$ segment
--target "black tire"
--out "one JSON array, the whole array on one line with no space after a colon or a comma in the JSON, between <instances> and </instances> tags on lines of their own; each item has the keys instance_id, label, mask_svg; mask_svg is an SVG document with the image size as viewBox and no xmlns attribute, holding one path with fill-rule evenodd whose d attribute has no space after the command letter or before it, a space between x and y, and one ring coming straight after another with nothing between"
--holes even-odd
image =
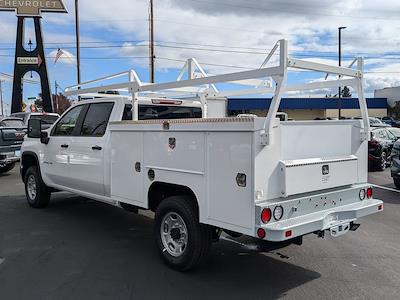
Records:
<instances>
[{"instance_id":1,"label":"black tire","mask_svg":"<svg viewBox=\"0 0 400 300\"><path fill-rule=\"evenodd\" d=\"M385 171L386 168L388 164L387 156L386 152L382 151L379 161L376 166L378 171Z\"/></svg>"},{"instance_id":2,"label":"black tire","mask_svg":"<svg viewBox=\"0 0 400 300\"><path fill-rule=\"evenodd\" d=\"M42 208L46 207L49 203L51 195L50 189L43 182L38 169L36 166L30 166L26 172L24 180L25 184L25 192L28 203L31 207L36 208ZM32 189L35 189L35 193L32 192Z\"/></svg>"},{"instance_id":3,"label":"black tire","mask_svg":"<svg viewBox=\"0 0 400 300\"><path fill-rule=\"evenodd\" d=\"M394 183L397 189L400 189L400 178L394 178Z\"/></svg>"},{"instance_id":4,"label":"black tire","mask_svg":"<svg viewBox=\"0 0 400 300\"><path fill-rule=\"evenodd\" d=\"M164 199L156 210L154 224L154 232L157 246L160 254L167 265L179 271L187 271L201 264L208 256L212 241L212 231L211 227L200 223L196 209L192 203L190 198L183 196L174 196ZM187 242L182 253L177 256L173 255L169 252L174 250L174 247L168 247L164 246L165 240L161 235L168 236L174 241L179 240L183 232L179 230L179 238L174 239L172 234L163 233L163 231L168 231L168 225L163 222L163 219L169 216L177 218L179 217L183 220L187 230Z\"/></svg>"},{"instance_id":5,"label":"black tire","mask_svg":"<svg viewBox=\"0 0 400 300\"><path fill-rule=\"evenodd\" d=\"M14 163L16 162L12 163L2 167L0 167L0 174L2 174L10 171L15 167L16 163Z\"/></svg>"}]
</instances>

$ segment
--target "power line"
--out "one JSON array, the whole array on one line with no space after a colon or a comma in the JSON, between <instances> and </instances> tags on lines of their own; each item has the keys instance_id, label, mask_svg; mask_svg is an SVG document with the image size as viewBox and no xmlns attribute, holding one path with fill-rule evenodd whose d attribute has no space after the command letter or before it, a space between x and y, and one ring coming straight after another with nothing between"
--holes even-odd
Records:
<instances>
[{"instance_id":1,"label":"power line","mask_svg":"<svg viewBox=\"0 0 400 300\"><path fill-rule=\"evenodd\" d=\"M188 50L225 53L242 54L267 55L271 49L266 49L258 48L264 51L263 52L247 51L229 50L221 49L192 47L174 46L158 44L153 46L160 48L166 48ZM294 52L290 54L298 57L323 58L336 58L337 54L330 52L299 53ZM149 47L149 45L104 45L100 46L84 46L80 48L87 49L103 49L120 48ZM397 55L400 55L400 53L391 53L389 54L384 54L372 56L366 56L365 59L380 59L395 60L400 59ZM366 53L354 53L352 54L345 55L342 57L350 59L358 55L368 54ZM53 47L48 47L47 50L56 50L59 48ZM13 48L0 48L0 50L13 50ZM71 49L76 47L64 47L61 49ZM274 55L279 55L278 53Z\"/></svg>"}]
</instances>

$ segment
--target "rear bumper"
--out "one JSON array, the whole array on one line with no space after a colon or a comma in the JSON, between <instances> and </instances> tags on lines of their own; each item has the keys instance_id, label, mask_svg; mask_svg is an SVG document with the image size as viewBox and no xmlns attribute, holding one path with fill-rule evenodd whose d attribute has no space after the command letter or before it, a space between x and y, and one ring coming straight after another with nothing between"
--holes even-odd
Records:
<instances>
[{"instance_id":1,"label":"rear bumper","mask_svg":"<svg viewBox=\"0 0 400 300\"><path fill-rule=\"evenodd\" d=\"M0 152L0 167L3 166L7 165L20 161L20 156L16 154L19 150L20 152L20 147L14 150L10 150L10 147L9 150L11 151L7 152Z\"/></svg>"},{"instance_id":2,"label":"rear bumper","mask_svg":"<svg viewBox=\"0 0 400 300\"><path fill-rule=\"evenodd\" d=\"M264 228L266 232L266 239L272 241L283 241L317 231L330 229L330 228L355 221L359 218L376 213L383 210L383 202L380 200L372 199L340 207L334 210L324 211L292 219L279 222L269 225L263 225L262 228ZM289 238L285 236L285 233L290 230L292 234Z\"/></svg>"},{"instance_id":3,"label":"rear bumper","mask_svg":"<svg viewBox=\"0 0 400 300\"><path fill-rule=\"evenodd\" d=\"M300 197L292 197L275 201L266 201L257 204L256 211L256 215L260 216L263 209L269 208L272 213L277 206L282 208L284 212L282 218L277 221L274 218L273 213L268 223L261 222L261 218L257 218L255 230L255 236L259 238L258 231L261 227L265 232L265 240L276 242L285 241L311 233L321 231L328 230L336 226L347 225L355 221L359 218L376 213L383 210L383 201L375 199L369 199L365 196L363 201L360 195L361 189L365 192L369 185L365 184L360 184L348 188L329 191L324 193L304 195Z\"/></svg>"}]
</instances>

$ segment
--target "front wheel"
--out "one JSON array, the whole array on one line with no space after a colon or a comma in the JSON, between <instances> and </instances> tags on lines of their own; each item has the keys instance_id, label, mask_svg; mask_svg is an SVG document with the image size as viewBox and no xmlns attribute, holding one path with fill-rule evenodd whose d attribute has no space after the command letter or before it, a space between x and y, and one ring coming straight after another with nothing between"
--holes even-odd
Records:
<instances>
[{"instance_id":1,"label":"front wheel","mask_svg":"<svg viewBox=\"0 0 400 300\"><path fill-rule=\"evenodd\" d=\"M207 257L211 246L212 238L212 231L210 227L199 223L197 212L189 197L175 196L163 200L156 210L154 225L154 230L157 246L164 261L173 268L180 271L187 271L202 263Z\"/></svg>"},{"instance_id":2,"label":"front wheel","mask_svg":"<svg viewBox=\"0 0 400 300\"><path fill-rule=\"evenodd\" d=\"M24 183L25 181L25 192L28 203L31 207L36 208L43 208L47 206L50 200L51 193L50 193L49 189L42 180L37 167L33 166L26 171L25 178Z\"/></svg>"}]
</instances>

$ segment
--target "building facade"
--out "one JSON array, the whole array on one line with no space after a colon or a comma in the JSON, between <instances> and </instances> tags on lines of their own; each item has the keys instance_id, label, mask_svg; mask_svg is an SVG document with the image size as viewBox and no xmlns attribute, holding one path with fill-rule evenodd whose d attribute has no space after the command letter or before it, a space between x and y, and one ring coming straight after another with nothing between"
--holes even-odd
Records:
<instances>
[{"instance_id":1,"label":"building facade","mask_svg":"<svg viewBox=\"0 0 400 300\"><path fill-rule=\"evenodd\" d=\"M296 120L313 120L317 118L338 118L338 111L339 103L337 98L283 98L279 110L288 114L289 118ZM228 109L230 114L247 113L254 114L260 116L265 116L269 107L271 102L271 98L231 98L228 102ZM382 117L387 116L388 103L386 98L368 98L367 103L370 117ZM341 115L344 117L358 117L361 115L357 98L341 98Z\"/></svg>"}]
</instances>

